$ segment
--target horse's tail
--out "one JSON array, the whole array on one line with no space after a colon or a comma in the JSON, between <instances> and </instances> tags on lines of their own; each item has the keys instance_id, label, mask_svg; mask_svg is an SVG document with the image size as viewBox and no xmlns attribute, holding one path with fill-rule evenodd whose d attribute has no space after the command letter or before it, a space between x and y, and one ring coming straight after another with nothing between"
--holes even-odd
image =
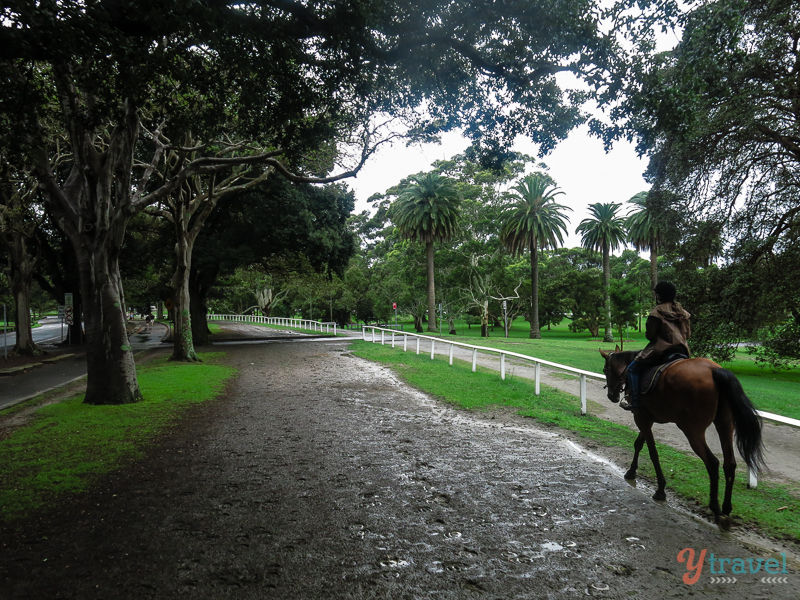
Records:
<instances>
[{"instance_id":1,"label":"horse's tail","mask_svg":"<svg viewBox=\"0 0 800 600\"><path fill-rule=\"evenodd\" d=\"M736 444L739 451L746 464L754 471L765 465L762 437L762 421L751 401L745 393L740 382L731 371L723 368L715 368L712 372L713 379L719 391L720 397L726 399L733 415L736 437Z\"/></svg>"}]
</instances>

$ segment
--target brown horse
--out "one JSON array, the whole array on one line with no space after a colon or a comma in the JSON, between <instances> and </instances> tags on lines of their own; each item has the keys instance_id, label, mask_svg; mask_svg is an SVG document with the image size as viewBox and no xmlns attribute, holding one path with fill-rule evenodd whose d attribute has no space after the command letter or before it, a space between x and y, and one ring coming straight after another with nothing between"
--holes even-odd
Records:
<instances>
[{"instance_id":1,"label":"brown horse","mask_svg":"<svg viewBox=\"0 0 800 600\"><path fill-rule=\"evenodd\" d=\"M685 434L694 452L704 461L710 480L710 494L709 505L720 528L728 529L730 525L729 515L732 509L731 497L736 465L733 448L733 434L735 429L737 447L746 464L753 470L763 465L763 447L761 435L761 419L734 374L708 359L692 358L672 364L662 372L655 390L641 398L640 406L633 410L634 420L640 432L634 444L635 452L631 466L624 479L635 480L639 454L645 441L656 472L658 487L653 499L665 500L665 480L659 461L652 430L653 423L674 423ZM616 403L624 384L627 367L635 358L637 351L621 351L618 346L614 352L599 351L605 360L604 372L606 376L609 400ZM719 459L710 451L705 438L706 429L713 422L718 433L723 453L723 470L725 478L725 492L721 511L718 500Z\"/></svg>"}]
</instances>

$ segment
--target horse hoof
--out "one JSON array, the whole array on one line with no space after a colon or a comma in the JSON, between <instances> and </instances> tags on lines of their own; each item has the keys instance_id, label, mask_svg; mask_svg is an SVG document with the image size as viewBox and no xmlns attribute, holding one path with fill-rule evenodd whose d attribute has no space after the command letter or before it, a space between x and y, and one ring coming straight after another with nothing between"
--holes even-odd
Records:
<instances>
[{"instance_id":1,"label":"horse hoof","mask_svg":"<svg viewBox=\"0 0 800 600\"><path fill-rule=\"evenodd\" d=\"M726 515L719 515L717 518L717 525L721 531L729 531L731 527L731 519Z\"/></svg>"},{"instance_id":2,"label":"horse hoof","mask_svg":"<svg viewBox=\"0 0 800 600\"><path fill-rule=\"evenodd\" d=\"M665 501L666 499L666 495L664 491L655 491L657 492L653 495L653 499L657 501Z\"/></svg>"},{"instance_id":3,"label":"horse hoof","mask_svg":"<svg viewBox=\"0 0 800 600\"><path fill-rule=\"evenodd\" d=\"M636 478L636 471L632 470L629 470L629 471L625 473L624 478L626 480L635 480Z\"/></svg>"}]
</instances>

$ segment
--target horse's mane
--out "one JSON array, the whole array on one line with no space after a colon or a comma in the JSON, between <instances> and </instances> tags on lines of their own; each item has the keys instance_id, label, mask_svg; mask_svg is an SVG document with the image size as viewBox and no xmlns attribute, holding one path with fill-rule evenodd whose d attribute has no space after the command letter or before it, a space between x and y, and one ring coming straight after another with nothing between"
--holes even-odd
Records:
<instances>
[{"instance_id":1,"label":"horse's mane","mask_svg":"<svg viewBox=\"0 0 800 600\"><path fill-rule=\"evenodd\" d=\"M633 351L628 351L612 352L613 356L618 360L624 360L626 365L631 363L639 352L635 350Z\"/></svg>"}]
</instances>

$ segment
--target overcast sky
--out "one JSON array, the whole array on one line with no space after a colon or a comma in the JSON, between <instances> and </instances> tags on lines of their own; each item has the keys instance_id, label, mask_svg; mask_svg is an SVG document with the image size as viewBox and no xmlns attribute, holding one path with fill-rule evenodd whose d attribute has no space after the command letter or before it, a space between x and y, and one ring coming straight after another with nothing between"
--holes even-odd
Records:
<instances>
[{"instance_id":1,"label":"overcast sky","mask_svg":"<svg viewBox=\"0 0 800 600\"><path fill-rule=\"evenodd\" d=\"M571 247L580 246L580 237L574 232L577 225L588 216L586 207L591 203L626 202L637 193L649 189L642 175L648 163L638 158L633 145L623 141L617 143L609 153L605 153L601 141L590 136L584 126L577 129L549 155L542 159L549 167L549 173L565 193L558 197L558 202L572 208L574 212L569 213L570 223L565 245ZM366 201L372 194L382 193L408 175L429 169L435 160L448 159L466 149L468 142L456 132L443 137L442 144L406 147L402 144L383 149L364 166L357 178L348 180L357 197L356 212L370 208ZM530 141L519 141L514 149L536 157L536 148Z\"/></svg>"}]
</instances>

